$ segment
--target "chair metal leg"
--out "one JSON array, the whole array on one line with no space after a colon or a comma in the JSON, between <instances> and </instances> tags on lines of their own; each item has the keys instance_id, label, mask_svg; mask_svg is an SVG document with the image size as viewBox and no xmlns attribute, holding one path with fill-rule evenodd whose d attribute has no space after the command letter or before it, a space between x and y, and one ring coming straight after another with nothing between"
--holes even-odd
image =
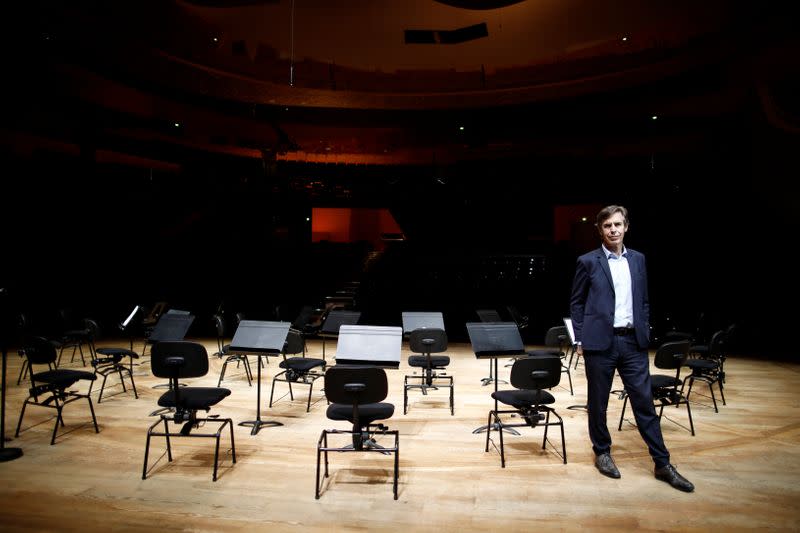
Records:
<instances>
[{"instance_id":1,"label":"chair metal leg","mask_svg":"<svg viewBox=\"0 0 800 533\"><path fill-rule=\"evenodd\" d=\"M572 383L571 374L569 366L563 367L565 369L564 371L567 375L570 388L570 395L574 395L573 385Z\"/></svg>"},{"instance_id":2,"label":"chair metal leg","mask_svg":"<svg viewBox=\"0 0 800 533\"><path fill-rule=\"evenodd\" d=\"M227 365L229 361L230 360L226 359L222 367L218 381L218 383L217 387L220 387L226 371Z\"/></svg>"},{"instance_id":3,"label":"chair metal leg","mask_svg":"<svg viewBox=\"0 0 800 533\"><path fill-rule=\"evenodd\" d=\"M26 407L30 401L26 399L23 403L23 404L18 422L15 434L15 437L19 437L19 434Z\"/></svg>"},{"instance_id":4,"label":"chair metal leg","mask_svg":"<svg viewBox=\"0 0 800 533\"><path fill-rule=\"evenodd\" d=\"M622 429L622 425L628 399L627 393L624 399L622 413L621 411L620 419L618 427L618 431Z\"/></svg>"},{"instance_id":5,"label":"chair metal leg","mask_svg":"<svg viewBox=\"0 0 800 533\"><path fill-rule=\"evenodd\" d=\"M408 395L408 376L404 376L404 390L403 388L404 394L404 415L408 414L407 413Z\"/></svg>"},{"instance_id":6,"label":"chair metal leg","mask_svg":"<svg viewBox=\"0 0 800 533\"><path fill-rule=\"evenodd\" d=\"M719 413L715 394L713 388L713 381L709 381L708 384L715 411L715 413Z\"/></svg>"},{"instance_id":7,"label":"chair metal leg","mask_svg":"<svg viewBox=\"0 0 800 533\"><path fill-rule=\"evenodd\" d=\"M310 404L312 395L313 387L313 379L309 384L309 391L307 403L307 413L310 412Z\"/></svg>"},{"instance_id":8,"label":"chair metal leg","mask_svg":"<svg viewBox=\"0 0 800 533\"><path fill-rule=\"evenodd\" d=\"M27 358L24 358L21 366L20 371L17 382L17 385L20 385L22 380L23 379L27 376L28 366L28 362Z\"/></svg>"},{"instance_id":9,"label":"chair metal leg","mask_svg":"<svg viewBox=\"0 0 800 533\"><path fill-rule=\"evenodd\" d=\"M215 442L214 465L213 469L212 480L214 483L217 479L218 465L219 456L220 438L220 432L222 428L221 427L219 432L218 430Z\"/></svg>"},{"instance_id":10,"label":"chair metal leg","mask_svg":"<svg viewBox=\"0 0 800 533\"><path fill-rule=\"evenodd\" d=\"M399 466L399 432L395 434L395 452L394 465L394 484L393 486L394 500L398 500L398 488Z\"/></svg>"},{"instance_id":11,"label":"chair metal leg","mask_svg":"<svg viewBox=\"0 0 800 533\"><path fill-rule=\"evenodd\" d=\"M57 433L58 428L59 420L61 420L63 425L63 420L61 416L61 410L63 409L63 405L57 407L57 415L52 433L50 445L54 445Z\"/></svg>"},{"instance_id":12,"label":"chair metal leg","mask_svg":"<svg viewBox=\"0 0 800 533\"><path fill-rule=\"evenodd\" d=\"M504 445L503 431L502 424L499 418L499 415L496 415L496 421L499 426L499 431L498 431L500 439L501 463L501 468L505 468ZM488 436L488 429L487 434Z\"/></svg>"},{"instance_id":13,"label":"chair metal leg","mask_svg":"<svg viewBox=\"0 0 800 533\"><path fill-rule=\"evenodd\" d=\"M451 416L454 416L454 382L452 377L451 376L450 383L450 404Z\"/></svg>"},{"instance_id":14,"label":"chair metal leg","mask_svg":"<svg viewBox=\"0 0 800 533\"><path fill-rule=\"evenodd\" d=\"M98 403L101 403L104 390L106 382L108 375L109 374L105 373L103 375L103 380L101 384L100 392L98 398ZM91 391L91 384L90 386L90 393Z\"/></svg>"}]
</instances>

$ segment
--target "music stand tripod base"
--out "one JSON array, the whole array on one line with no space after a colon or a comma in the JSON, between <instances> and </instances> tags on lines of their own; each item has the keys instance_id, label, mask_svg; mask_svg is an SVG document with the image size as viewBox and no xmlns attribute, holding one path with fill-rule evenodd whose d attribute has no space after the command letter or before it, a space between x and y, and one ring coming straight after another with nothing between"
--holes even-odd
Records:
<instances>
[{"instance_id":1,"label":"music stand tripod base","mask_svg":"<svg viewBox=\"0 0 800 533\"><path fill-rule=\"evenodd\" d=\"M242 320L239 325L230 345L229 354L249 354L258 356L257 369L257 393L256 420L239 422L238 426L251 427L251 435L256 435L262 427L283 426L282 422L261 420L261 413L262 358L277 355L282 352L289 330L290 323L278 322Z\"/></svg>"},{"instance_id":2,"label":"music stand tripod base","mask_svg":"<svg viewBox=\"0 0 800 533\"><path fill-rule=\"evenodd\" d=\"M283 426L283 423L275 421L257 420L239 422L238 426L248 427L252 426L251 435L256 435L260 430L264 426Z\"/></svg>"},{"instance_id":3,"label":"music stand tripod base","mask_svg":"<svg viewBox=\"0 0 800 533\"><path fill-rule=\"evenodd\" d=\"M7 462L18 458L22 456L23 452L21 448L4 448L0 449L0 462Z\"/></svg>"}]
</instances>

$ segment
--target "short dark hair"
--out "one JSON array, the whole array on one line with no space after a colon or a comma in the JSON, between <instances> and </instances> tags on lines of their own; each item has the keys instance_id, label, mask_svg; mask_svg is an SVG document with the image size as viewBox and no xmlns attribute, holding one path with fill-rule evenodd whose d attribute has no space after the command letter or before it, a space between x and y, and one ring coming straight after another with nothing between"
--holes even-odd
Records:
<instances>
[{"instance_id":1,"label":"short dark hair","mask_svg":"<svg viewBox=\"0 0 800 533\"><path fill-rule=\"evenodd\" d=\"M612 216L616 213L622 214L626 227L629 223L628 218L628 213L627 209L623 206L617 205L609 205L600 210L596 218L596 224L598 228L602 226L603 222Z\"/></svg>"}]
</instances>

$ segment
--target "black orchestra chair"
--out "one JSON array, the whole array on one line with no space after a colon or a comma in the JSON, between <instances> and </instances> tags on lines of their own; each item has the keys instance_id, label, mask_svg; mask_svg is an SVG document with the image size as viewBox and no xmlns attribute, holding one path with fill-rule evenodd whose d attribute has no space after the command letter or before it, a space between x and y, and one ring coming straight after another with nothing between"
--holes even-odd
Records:
<instances>
[{"instance_id":1,"label":"black orchestra chair","mask_svg":"<svg viewBox=\"0 0 800 533\"><path fill-rule=\"evenodd\" d=\"M680 377L681 368L685 363L689 353L690 343L688 340L663 343L656 351L654 363L656 368L664 370L675 370L675 374L652 374L651 379L651 388L654 401L659 408L658 416L661 420L665 406L671 406L679 407L681 404L686 405L691 434L695 435L691 410L688 400L681 392L682 381ZM618 430L621 430L628 399L628 393L623 391L624 400Z\"/></svg>"},{"instance_id":2,"label":"black orchestra chair","mask_svg":"<svg viewBox=\"0 0 800 533\"><path fill-rule=\"evenodd\" d=\"M291 328L297 330L302 334L304 339L303 354L305 357L306 347L305 339L317 335L321 328L322 323L326 317L325 312L315 309L313 306L307 305L302 307L298 314L292 323Z\"/></svg>"},{"instance_id":3,"label":"black orchestra chair","mask_svg":"<svg viewBox=\"0 0 800 533\"><path fill-rule=\"evenodd\" d=\"M89 405L95 432L99 433L98 427L92 403L89 393L83 394L68 389L80 381L93 381L97 378L93 373L88 371L56 368L57 352L56 348L52 342L42 337L31 337L25 341L22 350L28 362L30 383L29 396L23 403L15 435L18 437L27 405L36 405L57 410L55 423L50 444L55 444L59 423L64 428L63 408L68 404L81 399L86 399ZM48 369L40 372L36 372L36 365L46 365Z\"/></svg>"},{"instance_id":4,"label":"black orchestra chair","mask_svg":"<svg viewBox=\"0 0 800 533\"><path fill-rule=\"evenodd\" d=\"M219 376L217 388L219 387L225 375L228 363L236 362L237 367L242 363L249 387L252 385L252 372L247 354L230 353L230 345L225 343L225 325L224 318L218 314L212 316L216 331L217 345L218 350L215 355L225 359Z\"/></svg>"},{"instance_id":5,"label":"black orchestra chair","mask_svg":"<svg viewBox=\"0 0 800 533\"><path fill-rule=\"evenodd\" d=\"M681 392L688 381L688 389L686 395L687 401L692 392L695 380L707 383L715 412L719 412L713 386L717 383L723 405L727 405L724 394L724 371L726 330L719 330L712 335L708 345L691 345L689 351L691 357L686 360L685 365L691 370L691 374L686 378L682 386Z\"/></svg>"},{"instance_id":6,"label":"black orchestra chair","mask_svg":"<svg viewBox=\"0 0 800 533\"><path fill-rule=\"evenodd\" d=\"M321 487L320 482L321 459L324 452L325 460L324 477L328 478L328 452L375 452L385 454L394 454L394 471L393 492L395 501L398 496L399 450L399 432L376 422L390 418L394 412L394 404L382 402L388 394L388 383L385 370L380 367L337 365L329 368L325 374L324 386L327 399L331 402L327 410L327 417L332 420L352 422L352 429L348 430L327 429L322 431L317 447L317 456L315 498L319 500ZM329 447L327 436L331 434L351 434L351 444L339 447ZM374 438L376 434L385 434L394 435L394 447L384 447L377 444Z\"/></svg>"},{"instance_id":7,"label":"black orchestra chair","mask_svg":"<svg viewBox=\"0 0 800 533\"><path fill-rule=\"evenodd\" d=\"M93 332L87 323L87 319L83 319L80 327L69 329L63 332L58 344L59 351L56 363L56 367L60 366L63 353L65 349L72 348L72 352L70 362L74 361L76 351L80 352L82 366L86 366L86 362L83 347L85 346L90 352Z\"/></svg>"},{"instance_id":8,"label":"black orchestra chair","mask_svg":"<svg viewBox=\"0 0 800 533\"><path fill-rule=\"evenodd\" d=\"M450 363L450 357L445 355L431 355L446 352L448 344L448 339L444 330L439 328L424 328L414 330L409 333L409 351L423 355L410 355L407 362L411 368L420 368L421 374L408 375L404 376L404 414L407 414L408 400L408 390L413 389L420 389L423 395L427 395L428 390L436 390L440 387L446 387L450 389L449 399L451 415L454 415L454 386L453 377L447 375L443 372Z\"/></svg>"},{"instance_id":9,"label":"black orchestra chair","mask_svg":"<svg viewBox=\"0 0 800 533\"><path fill-rule=\"evenodd\" d=\"M542 449L546 449L549 426L559 426L561 431L562 451L561 456L565 465L567 461L562 417L549 405L555 403L555 398L546 390L559 384L562 371L562 361L558 355L546 355L516 359L512 365L510 379L513 390L500 390L492 393L492 398L503 404L513 407L513 409L493 410L489 412L487 427L487 435L485 451L488 452L491 432L493 427L499 432L501 464L505 468L503 428L528 427L534 428L544 425L544 433ZM516 423L504 423L500 415L508 415L521 418L522 422ZM551 422L551 414L558 420Z\"/></svg>"},{"instance_id":10,"label":"black orchestra chair","mask_svg":"<svg viewBox=\"0 0 800 533\"><path fill-rule=\"evenodd\" d=\"M232 463L236 463L233 424L231 418L218 418L214 415L198 419L197 411L202 410L208 412L212 407L231 394L229 389L214 387L181 386L180 379L206 376L209 367L207 351L202 344L186 341L162 341L153 345L151 355L151 367L153 376L170 379L170 389L159 397L158 405L171 412L159 414L160 418L148 428L142 478L146 480L148 458L151 436L165 436L168 460L172 462L171 437L201 437L214 438L216 442L212 480L217 480L221 434L227 424L230 429ZM196 433L192 430L210 423L221 424L215 433ZM170 425L182 424L180 430L171 429ZM163 422L164 428L163 432L157 431L156 427Z\"/></svg>"},{"instance_id":11,"label":"black orchestra chair","mask_svg":"<svg viewBox=\"0 0 800 533\"><path fill-rule=\"evenodd\" d=\"M101 403L108 376L118 373L123 392L127 392L124 379L126 373L130 379L132 389L137 400L138 396L133 377L132 366L133 359L138 359L139 354L129 349L110 347L96 348L96 340L100 333L98 323L92 319L85 319L85 324L89 333L88 337L91 360L91 364L94 369L95 376L103 376L97 403Z\"/></svg>"},{"instance_id":12,"label":"black orchestra chair","mask_svg":"<svg viewBox=\"0 0 800 533\"><path fill-rule=\"evenodd\" d=\"M289 389L290 400L294 400L292 388L292 384L301 384L310 386L307 403L307 411L309 413L314 380L324 376L326 362L321 359L295 355L304 353L305 339L301 332L290 328L282 353L283 359L278 366L284 370L273 377L269 406L272 407L276 381L287 382ZM287 354L293 356L287 358Z\"/></svg>"},{"instance_id":13,"label":"black orchestra chair","mask_svg":"<svg viewBox=\"0 0 800 533\"><path fill-rule=\"evenodd\" d=\"M567 357L571 344L566 326L555 326L548 329L545 336L544 343L546 348L526 351L529 356L556 355L562 359L562 372L568 376L570 394L574 395L570 369L571 363Z\"/></svg>"}]
</instances>

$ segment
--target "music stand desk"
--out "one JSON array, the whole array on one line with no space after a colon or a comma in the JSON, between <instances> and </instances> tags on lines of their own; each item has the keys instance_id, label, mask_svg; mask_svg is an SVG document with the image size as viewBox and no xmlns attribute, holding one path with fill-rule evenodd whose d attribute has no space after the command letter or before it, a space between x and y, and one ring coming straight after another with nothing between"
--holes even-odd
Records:
<instances>
[{"instance_id":1,"label":"music stand desk","mask_svg":"<svg viewBox=\"0 0 800 533\"><path fill-rule=\"evenodd\" d=\"M233 354L254 355L258 356L257 367L257 407L255 420L239 422L238 426L252 426L251 435L256 435L263 426L282 426L282 422L262 420L260 411L261 403L261 357L276 356L282 353L288 334L290 326L289 322L242 320L239 324L229 347L229 352Z\"/></svg>"},{"instance_id":2,"label":"music stand desk","mask_svg":"<svg viewBox=\"0 0 800 533\"><path fill-rule=\"evenodd\" d=\"M402 322L404 335L408 335L408 333L417 329L434 328L445 330L443 315L441 312L402 312Z\"/></svg>"},{"instance_id":3,"label":"music stand desk","mask_svg":"<svg viewBox=\"0 0 800 533\"><path fill-rule=\"evenodd\" d=\"M195 318L192 314L179 314L163 314L148 338L148 343L152 343L164 341L183 341L188 330Z\"/></svg>"},{"instance_id":4,"label":"music stand desk","mask_svg":"<svg viewBox=\"0 0 800 533\"><path fill-rule=\"evenodd\" d=\"M337 346L336 359L337 365L363 365L394 369L399 368L402 339L402 328L389 326L376 326L348 325L341 325Z\"/></svg>"},{"instance_id":5,"label":"music stand desk","mask_svg":"<svg viewBox=\"0 0 800 533\"><path fill-rule=\"evenodd\" d=\"M494 367L494 391L498 392L498 358L527 356L517 325L513 322L481 322L479 323L467 323L466 325L473 351L478 359L490 359ZM520 434L512 428L505 428L495 423L495 429L499 431L506 431L516 435ZM479 433L488 429L487 424L475 429L472 433ZM498 402L495 397L495 411L498 411Z\"/></svg>"},{"instance_id":6,"label":"music stand desk","mask_svg":"<svg viewBox=\"0 0 800 533\"><path fill-rule=\"evenodd\" d=\"M318 334L323 339L322 355L324 361L326 358L326 338L337 338L339 335L341 325L354 325L358 323L361 315L361 311L354 311L335 309L329 312Z\"/></svg>"}]
</instances>

